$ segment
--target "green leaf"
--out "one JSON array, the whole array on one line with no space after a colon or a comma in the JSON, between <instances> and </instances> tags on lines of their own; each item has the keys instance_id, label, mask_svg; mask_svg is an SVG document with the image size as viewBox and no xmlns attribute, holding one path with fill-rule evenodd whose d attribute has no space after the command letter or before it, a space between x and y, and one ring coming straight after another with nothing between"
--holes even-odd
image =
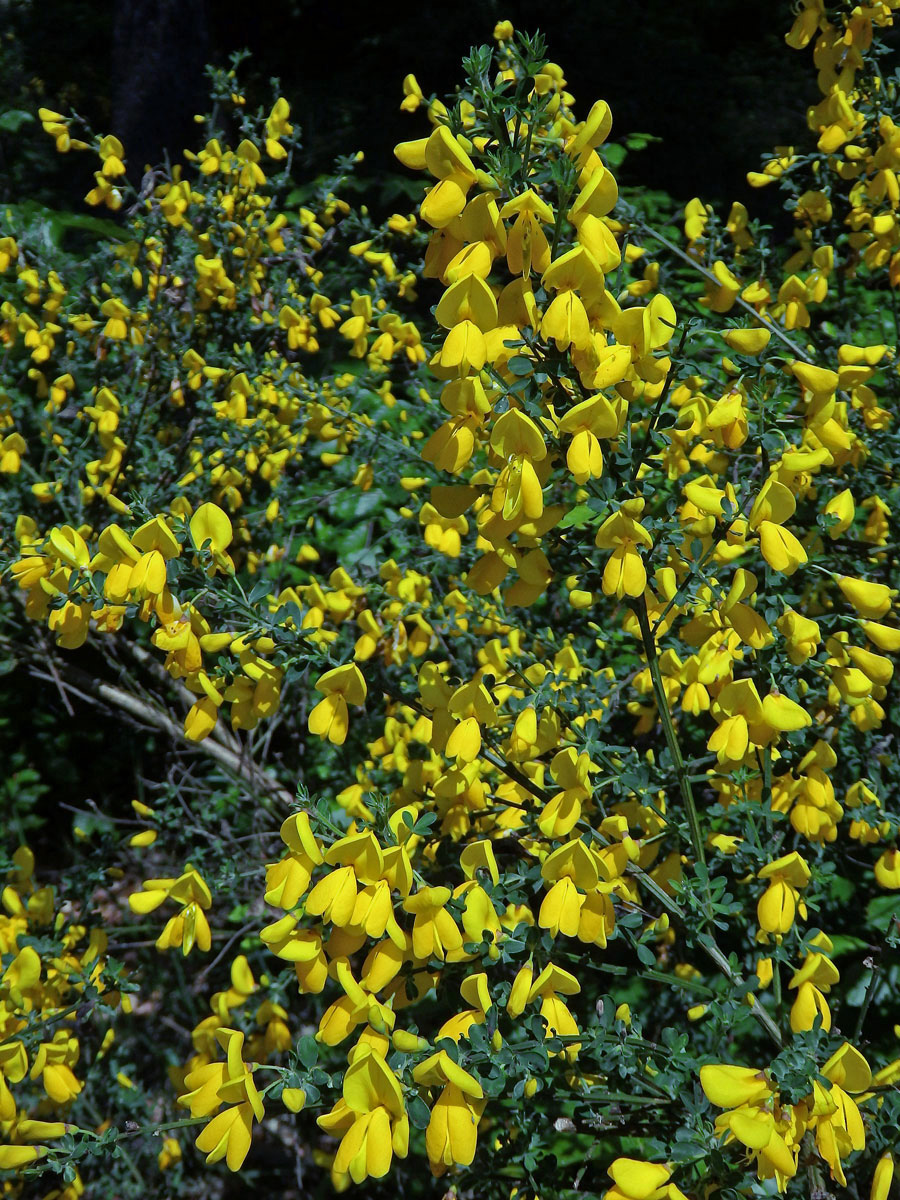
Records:
<instances>
[{"instance_id":1,"label":"green leaf","mask_svg":"<svg viewBox=\"0 0 900 1200\"><path fill-rule=\"evenodd\" d=\"M595 515L594 511L586 504L580 504L571 509L560 521L557 528L563 529L575 527L580 527L588 523Z\"/></svg>"},{"instance_id":2,"label":"green leaf","mask_svg":"<svg viewBox=\"0 0 900 1200\"><path fill-rule=\"evenodd\" d=\"M72 230L77 230L95 235L98 239L106 239L118 242L125 240L127 234L120 226L111 221L86 214L77 214L51 209L33 201L25 201L18 204L5 205L3 211L7 223L14 232L25 231L34 233L43 240L48 250L59 250L67 233Z\"/></svg>"},{"instance_id":3,"label":"green leaf","mask_svg":"<svg viewBox=\"0 0 900 1200\"><path fill-rule=\"evenodd\" d=\"M12 109L0 114L0 131L14 133L18 131L23 125L34 122L35 118L33 114L24 110Z\"/></svg>"},{"instance_id":4,"label":"green leaf","mask_svg":"<svg viewBox=\"0 0 900 1200\"><path fill-rule=\"evenodd\" d=\"M652 143L659 143L662 139L658 136L642 132L634 132L627 135L625 139L625 145L629 151L639 151L645 148Z\"/></svg>"},{"instance_id":5,"label":"green leaf","mask_svg":"<svg viewBox=\"0 0 900 1200\"><path fill-rule=\"evenodd\" d=\"M271 581L267 578L261 578L254 586L249 594L248 599L252 604L266 597L272 589Z\"/></svg>"},{"instance_id":6,"label":"green leaf","mask_svg":"<svg viewBox=\"0 0 900 1200\"><path fill-rule=\"evenodd\" d=\"M656 956L650 947L645 944L641 943L636 946L636 952L638 957L642 964L648 967L655 967L657 962Z\"/></svg>"},{"instance_id":7,"label":"green leaf","mask_svg":"<svg viewBox=\"0 0 900 1200\"><path fill-rule=\"evenodd\" d=\"M424 1129L428 1126L430 1119L430 1112L427 1105L420 1096L415 1096L407 1105L407 1111L410 1122L416 1129Z\"/></svg>"},{"instance_id":8,"label":"green leaf","mask_svg":"<svg viewBox=\"0 0 900 1200\"><path fill-rule=\"evenodd\" d=\"M865 940L854 936L843 934L835 934L831 936L833 947L830 957L835 958L846 954L865 949L868 944Z\"/></svg>"},{"instance_id":9,"label":"green leaf","mask_svg":"<svg viewBox=\"0 0 900 1200\"><path fill-rule=\"evenodd\" d=\"M308 1070L316 1065L318 1058L318 1044L313 1036L309 1035L304 1035L299 1041L297 1045L297 1055L301 1062Z\"/></svg>"},{"instance_id":10,"label":"green leaf","mask_svg":"<svg viewBox=\"0 0 900 1200\"><path fill-rule=\"evenodd\" d=\"M883 931L900 912L900 895L882 895L874 898L868 905L866 911L866 918L868 923Z\"/></svg>"}]
</instances>

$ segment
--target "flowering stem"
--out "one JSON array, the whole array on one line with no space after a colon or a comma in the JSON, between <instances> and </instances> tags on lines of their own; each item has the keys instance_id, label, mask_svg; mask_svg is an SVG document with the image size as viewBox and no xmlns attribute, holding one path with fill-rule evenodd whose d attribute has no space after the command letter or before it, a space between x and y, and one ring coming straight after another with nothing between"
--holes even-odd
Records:
<instances>
[{"instance_id":1,"label":"flowering stem","mask_svg":"<svg viewBox=\"0 0 900 1200\"><path fill-rule=\"evenodd\" d=\"M763 754L763 778L764 794L763 799L765 803L771 804L772 796L772 756L771 745L765 747Z\"/></svg>"},{"instance_id":2,"label":"flowering stem","mask_svg":"<svg viewBox=\"0 0 900 1200\"><path fill-rule=\"evenodd\" d=\"M861 1036L867 1013L878 984L878 966L870 956L864 960L864 964L870 972L862 1004L860 1006L854 1033L854 1042L858 1042Z\"/></svg>"},{"instance_id":3,"label":"flowering stem","mask_svg":"<svg viewBox=\"0 0 900 1200\"><path fill-rule=\"evenodd\" d=\"M766 319L750 304L738 295L735 299L735 303L747 311L767 329L787 345L796 358L809 363L814 361L811 356L789 337L779 325ZM640 219L636 219L636 223L643 233L653 238L711 282L719 284L713 272L699 263L664 236Z\"/></svg>"},{"instance_id":4,"label":"flowering stem","mask_svg":"<svg viewBox=\"0 0 900 1200\"><path fill-rule=\"evenodd\" d=\"M637 480L641 467L645 460L652 441L652 436L671 387L676 371L676 364L673 360L671 364L665 380L663 388L658 398L646 430L641 450L634 462L631 479L632 484ZM686 327L682 332L676 354L676 360L680 360L685 346L688 331Z\"/></svg>"},{"instance_id":5,"label":"flowering stem","mask_svg":"<svg viewBox=\"0 0 900 1200\"><path fill-rule=\"evenodd\" d=\"M554 226L550 254L551 261L555 259L564 220L566 219L566 213L574 188L570 184L566 186L560 185L557 199L558 201L556 219Z\"/></svg>"},{"instance_id":6,"label":"flowering stem","mask_svg":"<svg viewBox=\"0 0 900 1200\"><path fill-rule=\"evenodd\" d=\"M202 1117L194 1117L126 1129L119 1132L119 1137L133 1137L148 1132L156 1134L174 1129L200 1125L205 1123L206 1119Z\"/></svg>"},{"instance_id":7,"label":"flowering stem","mask_svg":"<svg viewBox=\"0 0 900 1200\"><path fill-rule=\"evenodd\" d=\"M663 909L680 921L684 919L684 911L671 896L666 893L647 872L635 864L630 864L625 870L637 878L642 886L658 900ZM736 972L710 933L706 933L698 939L698 945L734 987L743 987L743 981L740 973ZM783 1039L778 1027L763 1007L755 999L749 1011L766 1031L780 1049L783 1044Z\"/></svg>"},{"instance_id":8,"label":"flowering stem","mask_svg":"<svg viewBox=\"0 0 900 1200\"><path fill-rule=\"evenodd\" d=\"M716 550L717 542L712 540L710 545L698 561L692 563L687 578L680 584L677 593L666 605L654 623L652 629L652 634L654 638L671 610L681 602L681 594L687 585L697 576Z\"/></svg>"},{"instance_id":9,"label":"flowering stem","mask_svg":"<svg viewBox=\"0 0 900 1200\"><path fill-rule=\"evenodd\" d=\"M686 809L692 844L697 861L705 867L705 850L699 817L688 774L669 709L658 661L655 639L650 626L649 613L645 597L641 596L638 600L636 607L644 649L647 659L657 705L667 744ZM708 881L706 885L708 916L711 908Z\"/></svg>"},{"instance_id":10,"label":"flowering stem","mask_svg":"<svg viewBox=\"0 0 900 1200\"><path fill-rule=\"evenodd\" d=\"M117 1145L118 1152L132 1176L141 1184L145 1182L142 1174L131 1156L123 1146ZM103 1118L93 1104L82 1095L82 1103L90 1118L97 1123L98 1129L103 1123ZM98 1136L95 1132L94 1137Z\"/></svg>"}]
</instances>

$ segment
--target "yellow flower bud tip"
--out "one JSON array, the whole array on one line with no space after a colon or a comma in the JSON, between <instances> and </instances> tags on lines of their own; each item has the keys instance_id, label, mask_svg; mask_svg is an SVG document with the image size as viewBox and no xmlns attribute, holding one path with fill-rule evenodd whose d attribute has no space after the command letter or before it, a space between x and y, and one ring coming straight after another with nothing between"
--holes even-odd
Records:
<instances>
[{"instance_id":1,"label":"yellow flower bud tip","mask_svg":"<svg viewBox=\"0 0 900 1200\"><path fill-rule=\"evenodd\" d=\"M157 831L153 830L144 830L132 836L129 840L129 846L136 848L144 848L153 844L157 838Z\"/></svg>"},{"instance_id":2,"label":"yellow flower bud tip","mask_svg":"<svg viewBox=\"0 0 900 1200\"><path fill-rule=\"evenodd\" d=\"M646 1200L660 1192L670 1178L672 1169L663 1164L654 1164L623 1157L615 1160L607 1170L608 1175L612 1178L619 1191L630 1200Z\"/></svg>"},{"instance_id":3,"label":"yellow flower bud tip","mask_svg":"<svg viewBox=\"0 0 900 1200\"><path fill-rule=\"evenodd\" d=\"M297 1113L301 1111L306 1102L306 1093L304 1089L300 1088L287 1087L282 1090L281 1099L287 1109L293 1113Z\"/></svg>"},{"instance_id":4,"label":"yellow flower bud tip","mask_svg":"<svg viewBox=\"0 0 900 1200\"><path fill-rule=\"evenodd\" d=\"M41 1146L0 1146L0 1170L14 1170L25 1166L33 1162L47 1153L47 1147Z\"/></svg>"},{"instance_id":5,"label":"yellow flower bud tip","mask_svg":"<svg viewBox=\"0 0 900 1200\"><path fill-rule=\"evenodd\" d=\"M772 1090L763 1073L755 1069L736 1065L710 1064L700 1068L700 1082L704 1092L712 1104L725 1109L733 1109L762 1100L769 1096Z\"/></svg>"},{"instance_id":6,"label":"yellow flower bud tip","mask_svg":"<svg viewBox=\"0 0 900 1200\"><path fill-rule=\"evenodd\" d=\"M622 1003L615 1009L615 1019L618 1021L622 1021L626 1026L630 1026L631 1022L631 1013L630 1006L626 1003Z\"/></svg>"},{"instance_id":7,"label":"yellow flower bud tip","mask_svg":"<svg viewBox=\"0 0 900 1200\"><path fill-rule=\"evenodd\" d=\"M894 1175L894 1161L891 1152L887 1151L883 1154L875 1168L870 1193L870 1200L888 1200Z\"/></svg>"},{"instance_id":8,"label":"yellow flower bud tip","mask_svg":"<svg viewBox=\"0 0 900 1200\"><path fill-rule=\"evenodd\" d=\"M730 349L738 353L751 356L761 353L767 346L771 337L770 330L763 328L753 329L735 329L727 331L722 337Z\"/></svg>"}]
</instances>

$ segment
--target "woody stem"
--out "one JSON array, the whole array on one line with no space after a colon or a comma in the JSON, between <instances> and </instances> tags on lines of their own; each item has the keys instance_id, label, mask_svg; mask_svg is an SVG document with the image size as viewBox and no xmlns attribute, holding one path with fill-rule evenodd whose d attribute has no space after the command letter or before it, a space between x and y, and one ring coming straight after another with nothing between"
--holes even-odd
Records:
<instances>
[{"instance_id":1,"label":"woody stem","mask_svg":"<svg viewBox=\"0 0 900 1200\"><path fill-rule=\"evenodd\" d=\"M659 665L655 639L651 629L646 599L642 595L637 602L636 608L645 654L647 659L657 706L665 737L687 814L691 840L696 860L705 867L705 850L698 812L689 777L671 715ZM707 880L706 886L707 908L712 907Z\"/></svg>"}]
</instances>

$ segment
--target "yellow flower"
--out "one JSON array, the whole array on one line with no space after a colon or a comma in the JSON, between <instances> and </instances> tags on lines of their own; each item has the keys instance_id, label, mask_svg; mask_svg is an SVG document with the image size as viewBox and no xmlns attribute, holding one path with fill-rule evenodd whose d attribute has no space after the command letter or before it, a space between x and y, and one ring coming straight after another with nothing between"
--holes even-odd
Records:
<instances>
[{"instance_id":1,"label":"yellow flower","mask_svg":"<svg viewBox=\"0 0 900 1200\"><path fill-rule=\"evenodd\" d=\"M82 1083L75 1075L71 1067L77 1061L77 1043L70 1042L68 1034L55 1035L53 1042L42 1042L30 1071L30 1079L35 1080L40 1078L47 1095L55 1104L64 1105L77 1097L82 1089Z\"/></svg>"},{"instance_id":2,"label":"yellow flower","mask_svg":"<svg viewBox=\"0 0 900 1200\"><path fill-rule=\"evenodd\" d=\"M588 479L602 477L603 459L599 439L613 439L617 437L625 416L624 406L617 409L605 396L597 396L575 405L559 421L559 432L573 435L567 454L567 464L577 484L585 484Z\"/></svg>"},{"instance_id":3,"label":"yellow flower","mask_svg":"<svg viewBox=\"0 0 900 1200\"><path fill-rule=\"evenodd\" d=\"M533 983L528 994L528 1004L539 998L541 1002L540 1014L546 1022L546 1038L559 1035L570 1039L579 1033L577 1024L561 996L579 994L581 986L573 975L554 964L548 964ZM570 1040L563 1054L571 1062L576 1060L581 1044Z\"/></svg>"},{"instance_id":4,"label":"yellow flower","mask_svg":"<svg viewBox=\"0 0 900 1200\"><path fill-rule=\"evenodd\" d=\"M357 1055L344 1075L342 1096L330 1113L318 1117L317 1122L327 1133L344 1133L336 1155L333 1169L339 1176L348 1175L356 1183L361 1183L368 1177L383 1178L390 1168L392 1156L407 1157L409 1141L409 1124L399 1083L380 1055L369 1049Z\"/></svg>"},{"instance_id":5,"label":"yellow flower","mask_svg":"<svg viewBox=\"0 0 900 1200\"><path fill-rule=\"evenodd\" d=\"M893 1179L894 1173L894 1161L891 1153L887 1151L882 1156L876 1166L873 1176L870 1194L870 1200L887 1200Z\"/></svg>"},{"instance_id":6,"label":"yellow flower","mask_svg":"<svg viewBox=\"0 0 900 1200\"><path fill-rule=\"evenodd\" d=\"M16 1170L34 1162L47 1153L47 1147L41 1146L24 1146L0 1145L0 1170Z\"/></svg>"},{"instance_id":7,"label":"yellow flower","mask_svg":"<svg viewBox=\"0 0 900 1200\"><path fill-rule=\"evenodd\" d=\"M415 915L412 936L413 951L417 958L426 960L433 956L443 961L450 954L463 948L463 938L454 920L445 907L451 897L451 889L444 887L423 887L403 901L404 910Z\"/></svg>"},{"instance_id":8,"label":"yellow flower","mask_svg":"<svg viewBox=\"0 0 900 1200\"><path fill-rule=\"evenodd\" d=\"M293 131L293 127L288 120L290 113L290 104L282 97L278 97L266 121L266 150L270 157L277 160L282 160L287 156L287 152L280 144L280 138L290 135Z\"/></svg>"},{"instance_id":9,"label":"yellow flower","mask_svg":"<svg viewBox=\"0 0 900 1200\"><path fill-rule=\"evenodd\" d=\"M529 276L532 268L542 274L550 265L550 245L541 225L552 225L554 220L552 209L533 190L529 189L505 203L500 211L501 218L517 217L507 239L507 262L511 273L516 276Z\"/></svg>"},{"instance_id":10,"label":"yellow flower","mask_svg":"<svg viewBox=\"0 0 900 1200\"><path fill-rule=\"evenodd\" d=\"M252 1071L242 1060L243 1033L229 1028L216 1029L216 1039L226 1051L227 1061L202 1064L186 1075L185 1086L190 1090L179 1097L178 1104L190 1109L192 1116L207 1116L224 1103L231 1105L213 1118L196 1139L197 1148L207 1155L207 1164L213 1164L224 1157L230 1170L238 1171L243 1162L251 1144L251 1129L253 1118L261 1121L264 1115L263 1104L252 1078Z\"/></svg>"},{"instance_id":11,"label":"yellow flower","mask_svg":"<svg viewBox=\"0 0 900 1200\"><path fill-rule=\"evenodd\" d=\"M25 946L17 953L0 979L0 988L16 1007L31 1007L25 995L35 990L39 985L41 974L41 962L40 957L33 947Z\"/></svg>"},{"instance_id":12,"label":"yellow flower","mask_svg":"<svg viewBox=\"0 0 900 1200\"><path fill-rule=\"evenodd\" d=\"M433 1108L426 1132L426 1151L434 1174L439 1175L454 1165L468 1165L473 1161L476 1149L478 1124L485 1102L483 1090L476 1079L452 1060L445 1051L439 1051L416 1066L412 1075L417 1084L427 1086L444 1086Z\"/></svg>"},{"instance_id":13,"label":"yellow flower","mask_svg":"<svg viewBox=\"0 0 900 1200\"><path fill-rule=\"evenodd\" d=\"M782 525L795 514L796 501L789 489L771 476L763 486L754 503L749 518L750 528L759 532L761 553L772 569L790 575L807 562L807 553L796 537Z\"/></svg>"},{"instance_id":14,"label":"yellow flower","mask_svg":"<svg viewBox=\"0 0 900 1200\"><path fill-rule=\"evenodd\" d=\"M787 642L787 650L790 661L796 665L804 662L815 654L821 639L821 633L818 624L813 620L804 616L792 609L788 609L776 622L777 627Z\"/></svg>"},{"instance_id":15,"label":"yellow flower","mask_svg":"<svg viewBox=\"0 0 900 1200\"><path fill-rule=\"evenodd\" d=\"M267 903L288 910L292 909L307 890L314 867L323 861L320 848L312 832L308 814L298 813L287 818L282 824L280 834L290 853L278 863L267 866L265 899Z\"/></svg>"},{"instance_id":16,"label":"yellow flower","mask_svg":"<svg viewBox=\"0 0 900 1200\"><path fill-rule=\"evenodd\" d=\"M771 337L770 331L765 328L753 328L751 329L734 329L724 332L723 338L729 348L738 353L746 355L756 355L762 352L768 344Z\"/></svg>"},{"instance_id":17,"label":"yellow flower","mask_svg":"<svg viewBox=\"0 0 900 1200\"><path fill-rule=\"evenodd\" d=\"M839 385L839 377L837 372L800 361L795 361L790 364L790 370L805 389L814 396L827 396L833 394Z\"/></svg>"},{"instance_id":18,"label":"yellow flower","mask_svg":"<svg viewBox=\"0 0 900 1200\"><path fill-rule=\"evenodd\" d=\"M308 716L308 727L310 732L337 745L342 745L346 739L349 725L348 712L348 703L357 706L363 706L367 693L365 679L356 664L346 664L324 673L316 682L316 688L325 694L325 698L314 707Z\"/></svg>"},{"instance_id":19,"label":"yellow flower","mask_svg":"<svg viewBox=\"0 0 900 1200\"><path fill-rule=\"evenodd\" d=\"M184 957L188 955L195 944L202 951L208 951L211 947L211 932L204 911L194 902L186 905L179 914L170 918L156 942L156 948L161 951L180 946Z\"/></svg>"},{"instance_id":20,"label":"yellow flower","mask_svg":"<svg viewBox=\"0 0 900 1200\"><path fill-rule=\"evenodd\" d=\"M410 112L416 111L424 100L424 96L416 78L414 74L407 74L402 81L402 87L404 98L400 106L401 111Z\"/></svg>"},{"instance_id":21,"label":"yellow flower","mask_svg":"<svg viewBox=\"0 0 900 1200\"><path fill-rule=\"evenodd\" d=\"M202 877L188 864L184 873L177 879L154 879L144 881L142 892L132 893L129 897L129 905L133 911L142 915L152 912L169 898L182 905L181 912L169 920L155 943L159 951L180 946L184 955L188 954L195 944L203 951L209 950L211 945L211 933L204 910L212 906L212 897L209 889Z\"/></svg>"},{"instance_id":22,"label":"yellow flower","mask_svg":"<svg viewBox=\"0 0 900 1200\"><path fill-rule=\"evenodd\" d=\"M21 459L27 452L27 445L23 437L19 433L14 432L0 439L0 473L11 474L17 474L21 467Z\"/></svg>"},{"instance_id":23,"label":"yellow flower","mask_svg":"<svg viewBox=\"0 0 900 1200\"><path fill-rule=\"evenodd\" d=\"M122 144L118 138L113 135L106 135L101 139L98 152L102 162L102 175L108 177L124 176L126 169L123 161L124 151Z\"/></svg>"},{"instance_id":24,"label":"yellow flower","mask_svg":"<svg viewBox=\"0 0 900 1200\"><path fill-rule=\"evenodd\" d=\"M227 1108L213 1118L202 1130L195 1143L197 1149L206 1154L206 1163L210 1165L224 1158L229 1169L235 1172L239 1170L245 1159L250 1147L253 1112L250 1104L242 1104L234 1107Z\"/></svg>"},{"instance_id":25,"label":"yellow flower","mask_svg":"<svg viewBox=\"0 0 900 1200\"><path fill-rule=\"evenodd\" d=\"M118 210L123 202L121 193L102 172L94 172L95 185L85 196L86 203L95 206L104 205L112 211Z\"/></svg>"},{"instance_id":26,"label":"yellow flower","mask_svg":"<svg viewBox=\"0 0 900 1200\"><path fill-rule=\"evenodd\" d=\"M886 889L895 890L900 889L900 851L896 848L890 848L881 855L875 864L874 871L875 877L880 886Z\"/></svg>"},{"instance_id":27,"label":"yellow flower","mask_svg":"<svg viewBox=\"0 0 900 1200\"><path fill-rule=\"evenodd\" d=\"M252 190L266 182L266 178L259 164L260 155L259 150L250 140L244 139L239 144L235 152L235 156L238 167L238 180L240 187Z\"/></svg>"},{"instance_id":28,"label":"yellow flower","mask_svg":"<svg viewBox=\"0 0 900 1200\"><path fill-rule=\"evenodd\" d=\"M695 242L703 237L710 214L712 210L707 208L699 198L693 198L685 207L685 218L684 229L685 235L689 242Z\"/></svg>"},{"instance_id":29,"label":"yellow flower","mask_svg":"<svg viewBox=\"0 0 900 1200\"><path fill-rule=\"evenodd\" d=\"M752 680L737 680L725 685L717 697L716 716L721 719L716 729L710 737L707 744L709 750L715 753L720 763L730 761L736 762L742 760L751 742L751 729L755 733L759 728L763 718L762 702Z\"/></svg>"},{"instance_id":30,"label":"yellow flower","mask_svg":"<svg viewBox=\"0 0 900 1200\"><path fill-rule=\"evenodd\" d=\"M871 1085L872 1075L868 1062L850 1043L844 1042L821 1068L821 1074L832 1083L828 1091L816 1080L813 1095L816 1100L813 1110L817 1149L829 1165L833 1178L844 1187L846 1182L842 1161L850 1152L863 1150L866 1144L865 1127L858 1106L851 1093L860 1094Z\"/></svg>"},{"instance_id":31,"label":"yellow flower","mask_svg":"<svg viewBox=\"0 0 900 1200\"><path fill-rule=\"evenodd\" d=\"M497 323L497 303L489 286L476 274L466 274L460 278L444 293L435 310L435 320L447 330L464 321L472 321L483 333L491 330Z\"/></svg>"},{"instance_id":32,"label":"yellow flower","mask_svg":"<svg viewBox=\"0 0 900 1200\"><path fill-rule=\"evenodd\" d=\"M440 378L461 377L481 370L487 360L487 349L484 336L477 324L469 320L463 320L454 326L447 335L439 352L431 359L429 364L433 372Z\"/></svg>"},{"instance_id":33,"label":"yellow flower","mask_svg":"<svg viewBox=\"0 0 900 1200\"><path fill-rule=\"evenodd\" d=\"M520 968L512 984L506 1006L508 1014L515 1019L523 1013L529 999L533 982L533 970L529 959L529 964L524 967Z\"/></svg>"},{"instance_id":34,"label":"yellow flower","mask_svg":"<svg viewBox=\"0 0 900 1200\"><path fill-rule=\"evenodd\" d=\"M162 1172L166 1170L175 1163L181 1160L182 1156L181 1147L177 1139L172 1136L167 1136L163 1141L162 1147L159 1152L157 1158L159 1168Z\"/></svg>"},{"instance_id":35,"label":"yellow flower","mask_svg":"<svg viewBox=\"0 0 900 1200\"><path fill-rule=\"evenodd\" d=\"M671 1176L671 1169L666 1165L649 1163L629 1158L618 1158L607 1168L607 1173L613 1180L620 1195L630 1200L654 1200L666 1194L666 1186ZM610 1198L613 1188L605 1194Z\"/></svg>"},{"instance_id":36,"label":"yellow flower","mask_svg":"<svg viewBox=\"0 0 900 1200\"><path fill-rule=\"evenodd\" d=\"M601 525L595 537L595 546L613 551L604 569L601 584L604 594L608 596L614 595L621 600L624 596L639 597L644 593L647 581L646 569L638 548L652 549L652 537L627 508L634 502L627 501Z\"/></svg>"},{"instance_id":37,"label":"yellow flower","mask_svg":"<svg viewBox=\"0 0 900 1200\"><path fill-rule=\"evenodd\" d=\"M233 540L233 531L231 521L225 512L215 504L208 502L200 506L192 516L189 523L190 535L198 550L208 549L212 557L212 562L207 573L212 577L215 573L217 568L229 574L234 574L234 563L230 556L225 552Z\"/></svg>"},{"instance_id":38,"label":"yellow flower","mask_svg":"<svg viewBox=\"0 0 900 1200\"><path fill-rule=\"evenodd\" d=\"M855 505L852 493L849 489L845 489L827 501L823 510L825 514L837 518L836 522L830 526L827 531L830 538L836 539L852 525L855 515Z\"/></svg>"},{"instance_id":39,"label":"yellow flower","mask_svg":"<svg viewBox=\"0 0 900 1200\"><path fill-rule=\"evenodd\" d=\"M778 1121L769 1105L777 1106L777 1093L762 1071L735 1065L711 1064L700 1068L700 1081L704 1092L711 1103L728 1110L716 1119L716 1130L730 1141L735 1138L757 1157L759 1178L766 1178L775 1173L785 1179L792 1178L797 1172L797 1148L793 1141L789 1112L786 1108L781 1110L781 1117Z\"/></svg>"},{"instance_id":40,"label":"yellow flower","mask_svg":"<svg viewBox=\"0 0 900 1200\"><path fill-rule=\"evenodd\" d=\"M887 614L891 607L896 591L883 584L875 583L854 577L842 576L837 579L838 586L845 597L862 617L878 620Z\"/></svg>"},{"instance_id":41,"label":"yellow flower","mask_svg":"<svg viewBox=\"0 0 900 1200\"><path fill-rule=\"evenodd\" d=\"M543 498L541 482L534 464L546 459L547 449L539 429L527 415L515 409L510 409L497 419L491 434L491 449L505 464L494 487L491 502L493 510L501 513L504 520L513 520L521 515L530 519L539 519L543 512Z\"/></svg>"},{"instance_id":42,"label":"yellow flower","mask_svg":"<svg viewBox=\"0 0 900 1200\"><path fill-rule=\"evenodd\" d=\"M759 871L758 877L769 881L769 886L758 902L757 914L760 928L767 933L783 935L792 927L799 906L801 915L805 916L805 907L799 899L799 889L806 886L811 877L808 865L796 851L768 864Z\"/></svg>"}]
</instances>

